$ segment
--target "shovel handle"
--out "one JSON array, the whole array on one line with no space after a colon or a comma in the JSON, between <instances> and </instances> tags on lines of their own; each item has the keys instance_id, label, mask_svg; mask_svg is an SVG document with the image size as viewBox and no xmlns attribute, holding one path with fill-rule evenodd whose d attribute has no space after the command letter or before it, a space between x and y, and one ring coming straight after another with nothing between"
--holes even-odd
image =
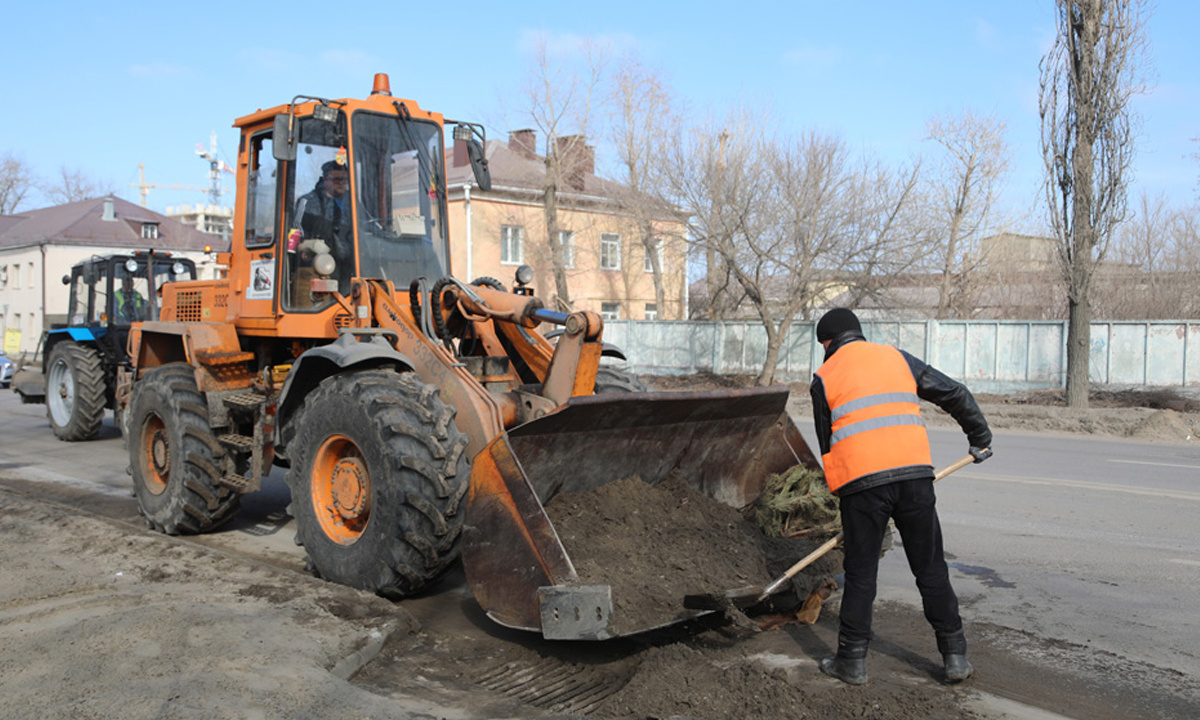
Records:
<instances>
[{"instance_id":1,"label":"shovel handle","mask_svg":"<svg viewBox=\"0 0 1200 720\"><path fill-rule=\"evenodd\" d=\"M934 481L940 480L966 466L975 462L974 456L969 454L940 470L935 474Z\"/></svg>"},{"instance_id":2,"label":"shovel handle","mask_svg":"<svg viewBox=\"0 0 1200 720\"><path fill-rule=\"evenodd\" d=\"M759 603L775 592L785 583L798 573L834 548L844 537L844 532L840 532L796 563L763 590L758 599ZM974 456L969 454L937 472L934 478L935 482L974 462Z\"/></svg>"},{"instance_id":3,"label":"shovel handle","mask_svg":"<svg viewBox=\"0 0 1200 720\"><path fill-rule=\"evenodd\" d=\"M759 597L760 602L775 592L791 578L813 562L832 550L843 538L844 532L838 532L837 534L792 566L782 575L763 590Z\"/></svg>"}]
</instances>

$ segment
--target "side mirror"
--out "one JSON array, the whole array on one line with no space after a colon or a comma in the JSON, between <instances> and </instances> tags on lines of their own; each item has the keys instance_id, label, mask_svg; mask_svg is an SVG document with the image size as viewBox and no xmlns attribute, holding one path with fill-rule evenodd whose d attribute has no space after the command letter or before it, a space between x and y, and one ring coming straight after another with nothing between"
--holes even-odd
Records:
<instances>
[{"instance_id":1,"label":"side mirror","mask_svg":"<svg viewBox=\"0 0 1200 720\"><path fill-rule=\"evenodd\" d=\"M62 283L65 285L69 285L71 280L70 275L64 275L62 278Z\"/></svg>"},{"instance_id":2,"label":"side mirror","mask_svg":"<svg viewBox=\"0 0 1200 720\"><path fill-rule=\"evenodd\" d=\"M296 133L298 126L294 121L293 115L288 114L276 115L274 122L274 129L272 141L273 156L278 161L294 161L297 156L297 142Z\"/></svg>"},{"instance_id":3,"label":"side mirror","mask_svg":"<svg viewBox=\"0 0 1200 720\"><path fill-rule=\"evenodd\" d=\"M476 182L479 188L484 191L491 191L491 185L490 170L488 166L488 161L485 156L483 147L480 142L473 138L466 140L466 147Z\"/></svg>"}]
</instances>

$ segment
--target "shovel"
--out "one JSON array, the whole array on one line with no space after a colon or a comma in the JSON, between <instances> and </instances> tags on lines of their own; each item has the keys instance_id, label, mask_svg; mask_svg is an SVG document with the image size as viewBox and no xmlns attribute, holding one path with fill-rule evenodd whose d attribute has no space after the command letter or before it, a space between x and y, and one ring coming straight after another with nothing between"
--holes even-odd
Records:
<instances>
[{"instance_id":1,"label":"shovel","mask_svg":"<svg viewBox=\"0 0 1200 720\"><path fill-rule=\"evenodd\" d=\"M725 610L731 607L741 609L753 606L763 601L776 592L794 576L836 547L843 537L844 533L840 532L834 536L792 566L778 578L764 588L750 586L732 590L719 594L706 594L688 595L684 597L684 605L685 609L708 610ZM934 478L935 482L974 462L974 456L968 455L937 472Z\"/></svg>"}]
</instances>

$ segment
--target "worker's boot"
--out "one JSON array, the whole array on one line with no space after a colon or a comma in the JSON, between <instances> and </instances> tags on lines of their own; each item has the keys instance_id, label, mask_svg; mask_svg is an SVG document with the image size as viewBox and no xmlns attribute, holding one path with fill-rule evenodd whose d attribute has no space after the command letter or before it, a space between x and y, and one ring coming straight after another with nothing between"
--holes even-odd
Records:
<instances>
[{"instance_id":1,"label":"worker's boot","mask_svg":"<svg viewBox=\"0 0 1200 720\"><path fill-rule=\"evenodd\" d=\"M964 631L948 634L937 633L937 642L939 651L943 656L945 672L945 682L950 683L957 683L967 679L973 674L973 667L966 657L966 644Z\"/></svg>"},{"instance_id":2,"label":"worker's boot","mask_svg":"<svg viewBox=\"0 0 1200 720\"><path fill-rule=\"evenodd\" d=\"M848 641L839 638L838 650L835 655L822 659L819 663L820 670L824 673L852 685L861 685L866 683L868 679L866 668L866 658L868 647L868 641Z\"/></svg>"}]
</instances>

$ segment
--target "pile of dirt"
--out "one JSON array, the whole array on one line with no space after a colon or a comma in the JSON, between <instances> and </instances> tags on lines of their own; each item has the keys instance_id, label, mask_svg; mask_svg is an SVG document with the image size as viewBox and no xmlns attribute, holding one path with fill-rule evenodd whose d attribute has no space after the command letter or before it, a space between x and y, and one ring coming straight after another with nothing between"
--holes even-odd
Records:
<instances>
[{"instance_id":1,"label":"pile of dirt","mask_svg":"<svg viewBox=\"0 0 1200 720\"><path fill-rule=\"evenodd\" d=\"M714 647L708 638L700 637L695 640L651 649L641 655L639 666L630 681L599 708L597 715L615 718L720 718L724 720L757 720L761 718L814 718L829 717L890 718L894 720L969 717L946 694L907 690L898 692L877 681L875 686L848 688L820 675L811 665L780 665L774 653L754 653L740 642L727 647Z\"/></svg>"},{"instance_id":2,"label":"pile of dirt","mask_svg":"<svg viewBox=\"0 0 1200 720\"><path fill-rule=\"evenodd\" d=\"M760 540L762 534L737 511L690 487L680 474L674 473L654 488L634 475L583 493L559 493L546 506L546 511L576 569L582 585L611 585L613 601L612 627L618 634L654 627L694 614L683 609L685 595L718 592L750 585L763 586L771 581Z\"/></svg>"}]
</instances>

